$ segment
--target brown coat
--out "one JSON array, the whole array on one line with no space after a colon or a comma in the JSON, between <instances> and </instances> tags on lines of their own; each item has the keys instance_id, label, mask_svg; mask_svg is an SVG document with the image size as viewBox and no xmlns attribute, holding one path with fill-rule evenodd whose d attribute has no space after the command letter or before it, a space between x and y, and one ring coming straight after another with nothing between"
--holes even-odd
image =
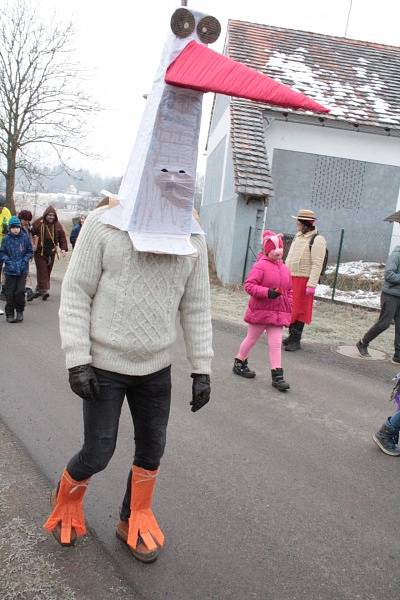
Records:
<instances>
[{"instance_id":1,"label":"brown coat","mask_svg":"<svg viewBox=\"0 0 400 600\"><path fill-rule=\"evenodd\" d=\"M66 235L64 230L58 219L55 209L50 205L45 211L42 217L38 219L33 223L32 230L32 236L37 238L37 244L35 253L39 255L43 255L44 245L44 240L50 240L53 247L53 253L57 253L57 247L67 252L68 250L68 245ZM53 225L48 225L45 220L45 217L51 212L56 215L56 220Z\"/></svg>"}]
</instances>

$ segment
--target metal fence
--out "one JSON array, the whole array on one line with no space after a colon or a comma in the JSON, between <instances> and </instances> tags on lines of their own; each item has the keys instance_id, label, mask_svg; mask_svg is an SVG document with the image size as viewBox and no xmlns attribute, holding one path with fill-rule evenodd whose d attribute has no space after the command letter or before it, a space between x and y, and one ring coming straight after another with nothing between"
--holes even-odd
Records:
<instances>
[{"instance_id":1,"label":"metal fence","mask_svg":"<svg viewBox=\"0 0 400 600\"><path fill-rule=\"evenodd\" d=\"M352 232L341 229L320 232L329 237L328 252L328 265L317 289L317 295L320 299L333 301L359 306L363 306L371 308L379 308L379 299L383 281L384 264L378 262L374 263L359 261L342 262L342 258L346 243L351 243ZM242 278L243 284L249 271L254 263L261 248L261 238L258 242L254 239L255 235L254 228L249 227L246 251L244 259ZM285 259L294 237L293 233L284 233L283 239L284 259Z\"/></svg>"}]
</instances>

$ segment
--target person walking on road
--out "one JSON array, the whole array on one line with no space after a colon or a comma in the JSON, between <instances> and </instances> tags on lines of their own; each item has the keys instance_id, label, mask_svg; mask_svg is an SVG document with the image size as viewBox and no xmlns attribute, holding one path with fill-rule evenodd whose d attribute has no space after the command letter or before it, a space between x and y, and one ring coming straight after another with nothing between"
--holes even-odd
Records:
<instances>
[{"instance_id":1,"label":"person walking on road","mask_svg":"<svg viewBox=\"0 0 400 600\"><path fill-rule=\"evenodd\" d=\"M3 240L8 233L8 224L11 217L11 213L9 209L5 206L6 198L4 194L0 193L0 247L3 241ZM5 300L5 290L3 285L2 270L2 266L0 262L0 299Z\"/></svg>"},{"instance_id":2,"label":"person walking on road","mask_svg":"<svg viewBox=\"0 0 400 600\"><path fill-rule=\"evenodd\" d=\"M32 228L32 232L34 243L36 247L34 255L37 273L37 287L33 297L37 298L41 296L43 301L49 299L50 283L50 278L56 256L59 257L59 248L63 257L68 250L67 240L64 229L58 220L57 213L53 207L49 206L45 211L42 217L34 222Z\"/></svg>"},{"instance_id":3,"label":"person walking on road","mask_svg":"<svg viewBox=\"0 0 400 600\"><path fill-rule=\"evenodd\" d=\"M33 217L31 211L24 209L23 209L17 215L21 222L21 228L28 236L31 239L32 247L33 245L32 227L31 222Z\"/></svg>"},{"instance_id":4,"label":"person walking on road","mask_svg":"<svg viewBox=\"0 0 400 600\"><path fill-rule=\"evenodd\" d=\"M244 319L248 324L247 336L243 341L234 362L233 373L246 378L254 378L256 373L248 367L248 357L252 349L261 335L265 332L268 340L268 347L272 381L272 386L283 392L289 389L290 385L285 381L281 361L282 335L284 325L288 327L291 321L292 293L291 277L288 269L282 260L283 252L282 236L268 230L263 232L263 251L247 277L244 287L250 298Z\"/></svg>"},{"instance_id":5,"label":"person walking on road","mask_svg":"<svg viewBox=\"0 0 400 600\"><path fill-rule=\"evenodd\" d=\"M394 354L392 358L392 363L400 363L400 246L396 246L390 255L387 262L384 274L384 281L381 296L381 309L379 317L377 321L364 335L356 344L357 349L362 357L370 357L368 347L371 342L384 331L388 329L393 320L395 325L394 348Z\"/></svg>"},{"instance_id":6,"label":"person walking on road","mask_svg":"<svg viewBox=\"0 0 400 600\"><path fill-rule=\"evenodd\" d=\"M32 245L33 251L35 251L35 246L33 240L32 231L32 227L31 222L33 217L31 211L23 209L18 213L18 217L21 222L21 228L26 234L29 238ZM29 271L28 269L27 278L27 282L29 281L25 291L26 293L26 301L30 302L34 299L34 295L33 290L31 286L29 275Z\"/></svg>"},{"instance_id":7,"label":"person walking on road","mask_svg":"<svg viewBox=\"0 0 400 600\"><path fill-rule=\"evenodd\" d=\"M72 246L73 250L74 248L77 240L80 233L82 227L85 221L86 217L85 215L81 215L78 223L76 223L73 227L71 231L70 238L70 242Z\"/></svg>"},{"instance_id":8,"label":"person walking on road","mask_svg":"<svg viewBox=\"0 0 400 600\"><path fill-rule=\"evenodd\" d=\"M400 449L397 444L398 444L400 428L400 410L397 410L392 416L388 417L387 421L382 425L378 432L373 435L373 439L384 453L393 456L400 456Z\"/></svg>"},{"instance_id":9,"label":"person walking on road","mask_svg":"<svg viewBox=\"0 0 400 600\"><path fill-rule=\"evenodd\" d=\"M134 423L135 451L133 465L130 469L116 533L139 561L154 562L165 541L152 511L152 501L161 459L164 453L171 398L171 367L170 350L176 336L175 325L179 312L188 357L192 368L192 394L191 409L194 413L208 403L210 396L210 373L212 353L212 334L207 252L204 234L190 236L196 254L179 256L165 253L165 240L160 246L164 253L139 252L135 249L127 231L105 224L101 220L110 207L94 210L86 220L63 281L60 310L60 332L72 391L83 399L84 440L83 447L67 464L54 497L53 511L45 525L62 545L70 545L86 531L82 503L91 476L106 468L115 450L121 409L126 396Z\"/></svg>"},{"instance_id":10,"label":"person walking on road","mask_svg":"<svg viewBox=\"0 0 400 600\"><path fill-rule=\"evenodd\" d=\"M296 351L301 349L300 342L305 324L310 324L312 320L312 314L315 291L324 265L326 253L326 241L316 228L316 217L313 211L306 209L301 209L296 216L292 216L297 222L297 231L290 248L285 262L291 273L293 285L293 303L291 323L289 329L289 336L283 342L286 351Z\"/></svg>"},{"instance_id":11,"label":"person walking on road","mask_svg":"<svg viewBox=\"0 0 400 600\"><path fill-rule=\"evenodd\" d=\"M0 193L0 246L3 240L3 239L8 233L8 224L11 217L12 216L10 210L5 206L6 200L4 194Z\"/></svg>"},{"instance_id":12,"label":"person walking on road","mask_svg":"<svg viewBox=\"0 0 400 600\"><path fill-rule=\"evenodd\" d=\"M375 442L384 453L391 456L400 456L400 448L398 447L400 427L400 372L394 378L395 384L391 396L391 400L392 400L397 411L391 416L390 416L377 432L373 435L373 439Z\"/></svg>"},{"instance_id":13,"label":"person walking on road","mask_svg":"<svg viewBox=\"0 0 400 600\"><path fill-rule=\"evenodd\" d=\"M29 267L29 262L32 257L33 253L31 242L21 228L21 223L18 217L12 216L9 222L9 232L3 241L0 251L0 261L4 264L6 304L5 309L7 322L10 323L22 322L25 305L25 292L26 280Z\"/></svg>"}]
</instances>

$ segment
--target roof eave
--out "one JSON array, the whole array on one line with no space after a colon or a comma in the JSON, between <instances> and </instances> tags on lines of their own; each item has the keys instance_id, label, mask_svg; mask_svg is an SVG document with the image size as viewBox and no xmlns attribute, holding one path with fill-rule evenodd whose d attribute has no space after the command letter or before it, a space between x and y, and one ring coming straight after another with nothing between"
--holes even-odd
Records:
<instances>
[{"instance_id":1,"label":"roof eave","mask_svg":"<svg viewBox=\"0 0 400 600\"><path fill-rule=\"evenodd\" d=\"M306 123L314 125L325 126L344 129L366 133L373 133L388 136L393 136L400 137L400 126L395 124L382 122L366 122L362 120L343 118L332 115L318 115L307 112L296 111L269 106L265 107L260 107L264 114L271 114L279 120L295 123Z\"/></svg>"}]
</instances>

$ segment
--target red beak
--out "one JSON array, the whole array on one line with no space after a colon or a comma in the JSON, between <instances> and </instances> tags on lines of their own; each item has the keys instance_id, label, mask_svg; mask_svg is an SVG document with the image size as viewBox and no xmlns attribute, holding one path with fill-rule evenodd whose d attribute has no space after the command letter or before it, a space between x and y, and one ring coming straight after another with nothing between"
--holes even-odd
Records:
<instances>
[{"instance_id":1,"label":"red beak","mask_svg":"<svg viewBox=\"0 0 400 600\"><path fill-rule=\"evenodd\" d=\"M306 96L285 85L280 83L265 75L225 56L217 53L207 47L191 41L168 67L165 77L166 84L188 88L202 92L213 92L247 99L287 108L306 110L322 113L329 113L328 109Z\"/></svg>"}]
</instances>

